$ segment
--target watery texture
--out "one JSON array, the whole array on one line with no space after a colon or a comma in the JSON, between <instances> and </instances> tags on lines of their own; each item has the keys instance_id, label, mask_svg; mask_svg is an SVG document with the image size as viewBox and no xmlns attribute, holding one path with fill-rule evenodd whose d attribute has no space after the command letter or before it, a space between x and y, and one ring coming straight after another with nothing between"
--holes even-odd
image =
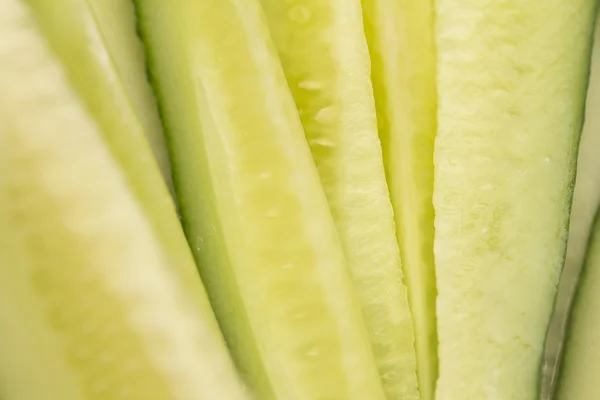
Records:
<instances>
[{"instance_id":1,"label":"watery texture","mask_svg":"<svg viewBox=\"0 0 600 400\"><path fill-rule=\"evenodd\" d=\"M242 400L245 396L202 291L200 280L194 275L180 276L127 182L113 158L93 120L79 101L25 6L15 0L0 0L0 282L3 286L0 294L0 398L14 400L112 400L160 398L166 400L201 399Z\"/></svg>"},{"instance_id":2,"label":"watery texture","mask_svg":"<svg viewBox=\"0 0 600 400\"><path fill-rule=\"evenodd\" d=\"M434 195L436 236L434 245L438 291L439 376L436 400L470 399L530 400L536 398L543 347L559 275L563 262L577 147L584 109L595 0L544 0L520 1L438 0L437 7L438 87L439 94L438 135L436 139Z\"/></svg>"},{"instance_id":3,"label":"watery texture","mask_svg":"<svg viewBox=\"0 0 600 400\"><path fill-rule=\"evenodd\" d=\"M151 69L172 146L176 187L180 196L184 224L228 344L243 376L260 399L383 399L384 395L340 242L295 106L257 0L220 0L186 1L138 0L138 10L150 56Z\"/></svg>"},{"instance_id":4,"label":"watery texture","mask_svg":"<svg viewBox=\"0 0 600 400\"><path fill-rule=\"evenodd\" d=\"M23 0L32 10L45 38L59 57L72 84L110 141L110 146L122 163L132 168L140 168L153 175L157 163L168 186L172 190L171 172L165 140L154 97L145 73L144 53L136 33L133 6L129 0L105 0L101 1L77 0ZM138 149L135 157L131 157L131 148ZM148 144L153 152L147 152ZM155 193L163 189L158 183L159 188Z\"/></svg>"},{"instance_id":5,"label":"watery texture","mask_svg":"<svg viewBox=\"0 0 600 400\"><path fill-rule=\"evenodd\" d=\"M198 276L194 261L175 211L175 205L165 184L146 136L148 126L143 124L139 116L145 113L136 113L131 98L146 97L134 90L135 85L131 79L121 77L88 3L83 0L57 0L50 3L43 0L24 0L30 7L41 33L65 73L65 77L95 122L108 147L119 166L165 249L178 269L184 270L194 278ZM132 62L135 65L135 56L130 54ZM128 88L126 81L134 86ZM123 57L117 57L125 64Z\"/></svg>"},{"instance_id":6,"label":"watery texture","mask_svg":"<svg viewBox=\"0 0 600 400\"><path fill-rule=\"evenodd\" d=\"M585 120L579 149L576 181L574 191L565 264L559 286L555 309L549 331L545 351L544 379L542 387L544 400L550 397L553 392L558 374L558 367L562 354L565 330L568 320L567 316L589 241L591 230L600 201L600 158L597 153L600 148L600 115L598 111L600 104L600 30L598 26L600 19L597 19L595 33L594 47L592 57L590 80L587 95Z\"/></svg>"},{"instance_id":7,"label":"watery texture","mask_svg":"<svg viewBox=\"0 0 600 400\"><path fill-rule=\"evenodd\" d=\"M436 129L436 112L437 108L436 87L433 1L395 0L362 0L365 26L372 63L372 78L377 108L377 116L386 170L395 216L398 241L414 324L419 389L422 400L433 399L437 370L437 349L435 304L436 288L433 254L433 239L434 235L432 193L433 189L433 148Z\"/></svg>"},{"instance_id":8,"label":"watery texture","mask_svg":"<svg viewBox=\"0 0 600 400\"><path fill-rule=\"evenodd\" d=\"M392 208L385 178L381 147L378 135L373 95L369 74L369 56L363 29L360 0L306 0L289 3L278 0L261 0L262 5L304 128L342 243L350 267L382 381L389 399L418 399L413 327L403 282Z\"/></svg>"},{"instance_id":9,"label":"watery texture","mask_svg":"<svg viewBox=\"0 0 600 400\"><path fill-rule=\"evenodd\" d=\"M144 48L138 35L134 10L134 6L131 0L76 0L87 3L94 17L98 29L125 91L148 140L164 178L170 190L173 188L170 163L166 141L155 98L148 80ZM51 3L56 8L56 0Z\"/></svg>"}]
</instances>

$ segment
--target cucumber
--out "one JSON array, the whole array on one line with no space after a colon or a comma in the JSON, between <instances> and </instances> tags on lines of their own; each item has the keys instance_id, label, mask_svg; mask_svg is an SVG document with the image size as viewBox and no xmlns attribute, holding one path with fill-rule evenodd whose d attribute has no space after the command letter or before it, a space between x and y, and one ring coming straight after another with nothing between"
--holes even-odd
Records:
<instances>
[{"instance_id":1,"label":"cucumber","mask_svg":"<svg viewBox=\"0 0 600 400\"><path fill-rule=\"evenodd\" d=\"M419 397L417 385L413 327L405 287L403 283L392 208L386 183L369 72L369 56L363 29L360 0L307 0L290 3L279 0L261 0L262 5L304 128L342 243L354 281L382 381L388 399L414 399Z\"/></svg>"},{"instance_id":2,"label":"cucumber","mask_svg":"<svg viewBox=\"0 0 600 400\"><path fill-rule=\"evenodd\" d=\"M209 399L242 400L246 398L207 304L197 301L202 291L200 279L182 281L163 249L159 239L94 122L68 82L60 64L49 49L28 8L20 0L0 0L0 172L0 327L0 398L8 400L73 400L162 399L166 400Z\"/></svg>"},{"instance_id":3,"label":"cucumber","mask_svg":"<svg viewBox=\"0 0 600 400\"><path fill-rule=\"evenodd\" d=\"M598 284L600 280L600 213L598 213L592 231L584 265L574 300L564 347L564 358L557 384L557 390L555 398L559 400L587 400L597 397L598 390L597 383L598 371L600 367L600 348L598 339L600 299Z\"/></svg>"},{"instance_id":4,"label":"cucumber","mask_svg":"<svg viewBox=\"0 0 600 400\"><path fill-rule=\"evenodd\" d=\"M600 32L598 26L600 19L596 15L596 24L594 36L594 46L592 52L591 70L586 103L585 121L583 127L579 149L576 180L574 191L565 264L561 277L555 308L546 343L545 353L544 380L542 384L544 398L549 398L555 390L556 379L563 352L565 331L568 320L568 316L579 275L585 256L596 211L600 205L600 159L597 155L600 144L600 117L597 112L600 105Z\"/></svg>"},{"instance_id":5,"label":"cucumber","mask_svg":"<svg viewBox=\"0 0 600 400\"><path fill-rule=\"evenodd\" d=\"M536 0L528 1L510 0L494 3L465 0L439 0L436 4L438 64L438 132L435 143L434 209L436 234L434 248L438 294L439 375L436 400L477 399L534 399L538 395L540 364L560 271L563 265L577 150L585 102L596 0L557 1Z\"/></svg>"},{"instance_id":6,"label":"cucumber","mask_svg":"<svg viewBox=\"0 0 600 400\"><path fill-rule=\"evenodd\" d=\"M248 385L259 399L383 399L384 395L340 242L295 106L257 0L137 0L136 4L143 38L148 50L151 74L157 92L172 155L175 185L179 196L184 226L217 316L233 356Z\"/></svg>"},{"instance_id":7,"label":"cucumber","mask_svg":"<svg viewBox=\"0 0 600 400\"><path fill-rule=\"evenodd\" d=\"M135 18L132 1L128 0L104 0L100 1L82 0L25 0L32 9L45 37L62 62L72 84L106 135L111 147L118 158L132 170L144 171L156 169L153 164L157 163L168 187L173 194L171 172L164 134L152 90L145 73L144 51L136 32ZM142 149L138 158L131 157L131 148ZM150 197L165 197L154 189ZM147 153L148 144L153 152ZM139 190L152 190L148 188Z\"/></svg>"},{"instance_id":8,"label":"cucumber","mask_svg":"<svg viewBox=\"0 0 600 400\"><path fill-rule=\"evenodd\" d=\"M362 0L366 35L368 40L372 66L372 76L379 129L385 165L395 216L399 246L414 324L419 390L423 400L433 400L437 374L436 285L433 255L434 219L432 199L433 187L433 152L436 127L437 96L436 91L436 52L434 40L434 2L430 0L415 1L409 0Z\"/></svg>"},{"instance_id":9,"label":"cucumber","mask_svg":"<svg viewBox=\"0 0 600 400\"><path fill-rule=\"evenodd\" d=\"M127 68L118 68L112 57L118 43L108 46L103 38L100 26L109 31L107 24L98 24L91 3L97 9L110 10L110 4L115 5L113 12L119 9L117 0L90 2L86 0L23 0L29 6L47 43L60 63L71 85L100 129L105 142L118 163L146 216L151 223L166 254L183 279L193 281L198 280L198 271L177 215L174 201L166 186L146 135L148 131L139 116L145 113L136 113L132 99L144 97L153 102L153 92L145 93L144 84L150 87L149 82L137 84L134 79L129 79L135 72L143 74L142 64L137 60L145 54L137 55L128 44L127 35L124 36L118 57L122 65L127 64L125 57L129 54L131 72L123 75L126 79L122 79L119 73ZM135 21L132 15L130 22L121 13L124 20L109 24L115 31L124 30L135 36L135 25L126 25ZM133 5L125 0L120 0L122 11ZM201 301L209 303L204 293ZM147 120L154 118L148 115ZM123 82L129 82L129 87Z\"/></svg>"},{"instance_id":10,"label":"cucumber","mask_svg":"<svg viewBox=\"0 0 600 400\"><path fill-rule=\"evenodd\" d=\"M137 31L134 6L132 0L85 0L92 12L101 36L112 61L120 77L121 82L138 119L141 125L169 189L174 194L171 169L166 140L155 97L149 82L146 70L145 51Z\"/></svg>"}]
</instances>

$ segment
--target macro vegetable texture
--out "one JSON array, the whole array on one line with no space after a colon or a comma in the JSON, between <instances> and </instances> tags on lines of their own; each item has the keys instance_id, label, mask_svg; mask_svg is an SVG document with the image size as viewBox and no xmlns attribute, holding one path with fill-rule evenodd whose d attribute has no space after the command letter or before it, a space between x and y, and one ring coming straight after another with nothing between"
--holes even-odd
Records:
<instances>
[{"instance_id":1,"label":"macro vegetable texture","mask_svg":"<svg viewBox=\"0 0 600 400\"><path fill-rule=\"evenodd\" d=\"M591 227L600 202L600 165L597 160L597 51L591 56L598 0L0 0L0 400L553 400L588 400L596 397L598 307L599 221Z\"/></svg>"},{"instance_id":2,"label":"macro vegetable texture","mask_svg":"<svg viewBox=\"0 0 600 400\"><path fill-rule=\"evenodd\" d=\"M596 1L505 1L496 3L461 0L439 0L437 5L438 87L438 130L435 146L434 204L436 233L434 246L438 295L439 376L436 400L500 398L504 399L534 399L539 388L539 375L545 339L564 257L576 158L585 101Z\"/></svg>"},{"instance_id":3,"label":"macro vegetable texture","mask_svg":"<svg viewBox=\"0 0 600 400\"><path fill-rule=\"evenodd\" d=\"M322 0L299 3L286 3L279 0L261 0L273 38L309 144L342 244L355 286L377 365L388 398L418 398L413 324L404 285L391 203L384 170L371 84L368 74L370 61L362 21L360 0Z\"/></svg>"},{"instance_id":4,"label":"macro vegetable texture","mask_svg":"<svg viewBox=\"0 0 600 400\"><path fill-rule=\"evenodd\" d=\"M0 174L0 278L5 286L1 291L0 324L3 328L0 344L0 395L5 399L26 400L44 398L70 400L80 399L159 398L167 400L190 398L245 399L244 395L219 333L201 284L191 269L178 269L145 214L92 118L69 86L64 72L36 27L30 10L17 0L0 0L0 169L6 173Z\"/></svg>"},{"instance_id":5,"label":"macro vegetable texture","mask_svg":"<svg viewBox=\"0 0 600 400\"><path fill-rule=\"evenodd\" d=\"M383 399L384 395L341 245L297 112L258 3L253 0L211 0L198 2L139 0L138 4L143 34L150 53L150 66L164 116L173 159L175 182L180 199L183 222L224 334L242 374L260 398L308 398Z\"/></svg>"}]
</instances>

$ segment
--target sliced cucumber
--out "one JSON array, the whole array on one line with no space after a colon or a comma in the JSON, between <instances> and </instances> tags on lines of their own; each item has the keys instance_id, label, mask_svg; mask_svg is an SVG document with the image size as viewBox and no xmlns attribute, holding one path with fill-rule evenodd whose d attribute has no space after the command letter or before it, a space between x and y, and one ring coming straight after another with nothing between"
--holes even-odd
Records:
<instances>
[{"instance_id":1,"label":"sliced cucumber","mask_svg":"<svg viewBox=\"0 0 600 400\"><path fill-rule=\"evenodd\" d=\"M171 144L175 183L180 199L184 224L225 336L241 371L259 399L383 399L384 395L336 230L291 96L256 0L215 0L187 1L137 0L138 15L149 54L150 65Z\"/></svg>"},{"instance_id":2,"label":"sliced cucumber","mask_svg":"<svg viewBox=\"0 0 600 400\"><path fill-rule=\"evenodd\" d=\"M494 3L465 0L438 0L437 6L438 90L439 95L438 130L435 146L434 202L436 235L434 244L438 294L439 375L436 400L477 399L535 399L539 388L539 375L544 343L564 255L577 148L583 118L596 0L557 1L535 0L530 1L510 0Z\"/></svg>"},{"instance_id":3,"label":"sliced cucumber","mask_svg":"<svg viewBox=\"0 0 600 400\"><path fill-rule=\"evenodd\" d=\"M435 269L433 259L434 218L432 201L433 183L433 150L436 131L436 113L437 109L434 31L434 13L432 0L362 0L366 32L371 56L373 82L379 127L387 176L396 219L397 233L415 329L417 367L421 397L425 400L433 400L437 371L437 348L435 303L436 297Z\"/></svg>"},{"instance_id":4,"label":"sliced cucumber","mask_svg":"<svg viewBox=\"0 0 600 400\"><path fill-rule=\"evenodd\" d=\"M600 280L600 213L596 218L590 240L582 273L574 300L564 350L564 358L558 381L556 400L587 400L597 397L598 391L598 372L600 368L600 342L598 334L600 327L600 292L597 287Z\"/></svg>"},{"instance_id":5,"label":"sliced cucumber","mask_svg":"<svg viewBox=\"0 0 600 400\"><path fill-rule=\"evenodd\" d=\"M108 47L101 34L100 26L107 30L106 24L98 24L89 4L94 3L96 8L106 11L110 9L109 5L114 4L117 11L117 0L90 2L86 0L23 0L29 5L45 39L58 58L70 82L96 122L106 142L153 227L167 255L185 280L195 281L199 275L176 212L173 200L161 178L160 172L145 135L145 130L130 100L144 95L143 82L138 85L129 77L135 73L129 70L123 80L119 74L124 68L118 68L112 60L113 50L119 47L116 43ZM134 25L129 27L127 18L109 25L117 30L130 30L135 34ZM130 56L130 66L139 73L144 72L136 54L127 52ZM124 53L129 48L126 34L120 51ZM117 58L122 65L126 65L125 54L119 53ZM125 12L130 4L124 0L120 0ZM125 86L124 81L130 82L130 86ZM107 8L102 8L100 2Z\"/></svg>"},{"instance_id":6,"label":"sliced cucumber","mask_svg":"<svg viewBox=\"0 0 600 400\"><path fill-rule=\"evenodd\" d=\"M278 0L261 0L294 99L337 226L354 280L385 391L389 399L418 398L413 327L402 277L392 209L384 171L369 73L369 57L363 30L360 0L307 0L291 3Z\"/></svg>"},{"instance_id":7,"label":"sliced cucumber","mask_svg":"<svg viewBox=\"0 0 600 400\"><path fill-rule=\"evenodd\" d=\"M112 61L119 75L122 84L138 119L143 128L169 189L173 190L173 182L169 157L165 136L158 112L156 101L146 73L146 56L143 45L138 35L135 16L135 9L131 0L85 0L93 13L96 24Z\"/></svg>"},{"instance_id":8,"label":"sliced cucumber","mask_svg":"<svg viewBox=\"0 0 600 400\"><path fill-rule=\"evenodd\" d=\"M132 1L128 0L104 0L100 1L84 0L24 0L32 9L45 37L62 62L71 82L105 134L111 148L118 158L132 174L139 173L146 175L157 167L151 165L157 162L168 187L172 190L172 180L167 148L155 100L145 73L145 62L143 48L137 35ZM150 144L155 156L153 160L146 141ZM136 149L136 157L131 157L132 149ZM163 197L154 190L153 196Z\"/></svg>"},{"instance_id":9,"label":"sliced cucumber","mask_svg":"<svg viewBox=\"0 0 600 400\"><path fill-rule=\"evenodd\" d=\"M146 73L146 63L144 47L137 32L135 12L132 0L85 0L93 14L98 29L125 91L148 140L169 189L173 191L172 174L166 141L155 98Z\"/></svg>"},{"instance_id":10,"label":"sliced cucumber","mask_svg":"<svg viewBox=\"0 0 600 400\"><path fill-rule=\"evenodd\" d=\"M579 149L577 168L577 174L573 197L567 249L564 269L561 276L555 308L547 339L545 351L544 381L542 385L544 398L549 398L554 391L557 377L558 367L561 362L564 343L565 328L568 321L568 315L578 278L584 259L596 211L600 205L600 158L597 153L600 148L600 116L598 112L600 105L600 30L598 26L600 19L596 17L594 44L592 54L591 71L587 95L585 118Z\"/></svg>"},{"instance_id":11,"label":"sliced cucumber","mask_svg":"<svg viewBox=\"0 0 600 400\"><path fill-rule=\"evenodd\" d=\"M207 304L196 301L203 290L199 279L184 282L176 273L159 240L105 144L91 117L87 114L41 35L28 8L19 0L0 0L0 228L0 397L7 400L76 400L159 399L163 400L212 399L241 400L245 397Z\"/></svg>"}]
</instances>

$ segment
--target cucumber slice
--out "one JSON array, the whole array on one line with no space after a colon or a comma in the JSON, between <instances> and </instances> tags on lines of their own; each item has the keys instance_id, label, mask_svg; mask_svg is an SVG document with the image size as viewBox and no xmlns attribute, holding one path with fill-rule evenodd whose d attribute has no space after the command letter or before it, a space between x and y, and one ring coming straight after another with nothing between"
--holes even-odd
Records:
<instances>
[{"instance_id":1,"label":"cucumber slice","mask_svg":"<svg viewBox=\"0 0 600 400\"><path fill-rule=\"evenodd\" d=\"M597 153L600 146L600 116L597 112L600 106L600 30L598 26L600 19L596 15L596 23L589 84L587 94L585 118L579 149L576 181L574 191L565 264L561 277L555 308L546 343L545 353L544 380L542 386L544 398L549 398L554 391L557 377L558 367L561 362L565 331L568 320L568 316L580 271L583 263L595 215L600 203L600 158Z\"/></svg>"},{"instance_id":2,"label":"cucumber slice","mask_svg":"<svg viewBox=\"0 0 600 400\"><path fill-rule=\"evenodd\" d=\"M363 30L360 0L307 0L291 3L274 0L261 0L286 75L331 209L354 280L384 388L389 399L401 399L418 398L413 328L405 287L402 281L401 268L392 209L385 177L375 114L372 89L369 77L369 57Z\"/></svg>"},{"instance_id":3,"label":"cucumber slice","mask_svg":"<svg viewBox=\"0 0 600 400\"><path fill-rule=\"evenodd\" d=\"M433 400L437 371L436 302L436 285L433 255L434 219L432 199L433 187L433 151L436 128L437 97L436 92L436 53L434 39L434 13L432 0L362 0L366 32L372 61L372 76L379 127L387 176L394 208L400 251L415 328L418 379L421 398L425 400Z\"/></svg>"},{"instance_id":4,"label":"cucumber slice","mask_svg":"<svg viewBox=\"0 0 600 400\"><path fill-rule=\"evenodd\" d=\"M539 389L539 372L545 338L564 255L577 148L584 110L596 0L559 1L535 0L530 1L510 0L494 3L465 0L438 0L437 7L438 89L439 96L438 129L435 145L434 201L436 234L434 246L438 292L439 379L436 400L477 399L534 399Z\"/></svg>"},{"instance_id":5,"label":"cucumber slice","mask_svg":"<svg viewBox=\"0 0 600 400\"><path fill-rule=\"evenodd\" d=\"M245 396L208 308L195 300L202 289L199 279L183 282L175 273L148 221L107 148L93 121L77 98L43 39L28 8L19 0L0 0L0 172L0 327L0 397L9 400L45 399L49 400L186 399L219 399L242 400Z\"/></svg>"},{"instance_id":6,"label":"cucumber slice","mask_svg":"<svg viewBox=\"0 0 600 400\"><path fill-rule=\"evenodd\" d=\"M587 400L597 397L598 389L598 370L600 370L600 345L598 337L598 330L600 326L600 292L597 287L600 280L600 212L596 218L590 240L581 277L573 304L567 336L565 342L564 359L559 378L556 397L557 400Z\"/></svg>"},{"instance_id":7,"label":"cucumber slice","mask_svg":"<svg viewBox=\"0 0 600 400\"><path fill-rule=\"evenodd\" d=\"M168 154L155 100L145 73L145 62L143 48L137 35L132 2L128 0L104 0L100 1L80 0L25 0L32 9L45 37L62 62L72 84L104 132L112 150L123 164L134 173L148 174L148 169L153 171L156 167L150 164L158 163L166 184L172 192L172 180ZM131 157L131 149L140 149L138 157ZM154 155L146 150L149 142ZM150 196L165 197L155 193Z\"/></svg>"},{"instance_id":8,"label":"cucumber slice","mask_svg":"<svg viewBox=\"0 0 600 400\"><path fill-rule=\"evenodd\" d=\"M172 174L166 140L159 114L156 100L146 73L146 63L144 47L137 32L134 6L132 0L85 0L93 14L97 27L116 70L133 109L142 127L166 182L173 194Z\"/></svg>"},{"instance_id":9,"label":"cucumber slice","mask_svg":"<svg viewBox=\"0 0 600 400\"><path fill-rule=\"evenodd\" d=\"M181 273L183 279L193 281L198 279L197 268L177 215L173 199L161 178L161 174L145 134L146 130L130 100L144 94L143 84L138 85L128 78L135 73L129 71L123 80L118 73L126 68L119 69L111 58L113 54L109 49L116 49L117 45L107 46L101 34L100 26L107 30L107 24L97 24L91 4L95 4L96 9L117 11L116 0L89 2L85 0L24 0L29 4L43 35L61 63L68 79L99 127L106 143L118 163L137 199L143 209L173 266ZM131 30L130 35L135 35L135 25L128 26L126 18L109 25L118 30ZM137 60L136 53L129 56L132 70L140 69L136 72L143 74L142 65ZM129 47L125 34L121 51L125 52ZM124 12L131 4L124 0L120 0ZM118 59L125 65L125 54L119 54ZM202 302L208 303L208 299L203 297ZM131 83L129 87L125 85L126 81ZM114 9L109 8L111 4L115 5Z\"/></svg>"},{"instance_id":10,"label":"cucumber slice","mask_svg":"<svg viewBox=\"0 0 600 400\"><path fill-rule=\"evenodd\" d=\"M260 399L383 399L384 395L336 230L291 96L256 0L137 0L138 16L149 53L150 64L171 145L175 183L179 195L184 224L225 337L246 381Z\"/></svg>"}]
</instances>

